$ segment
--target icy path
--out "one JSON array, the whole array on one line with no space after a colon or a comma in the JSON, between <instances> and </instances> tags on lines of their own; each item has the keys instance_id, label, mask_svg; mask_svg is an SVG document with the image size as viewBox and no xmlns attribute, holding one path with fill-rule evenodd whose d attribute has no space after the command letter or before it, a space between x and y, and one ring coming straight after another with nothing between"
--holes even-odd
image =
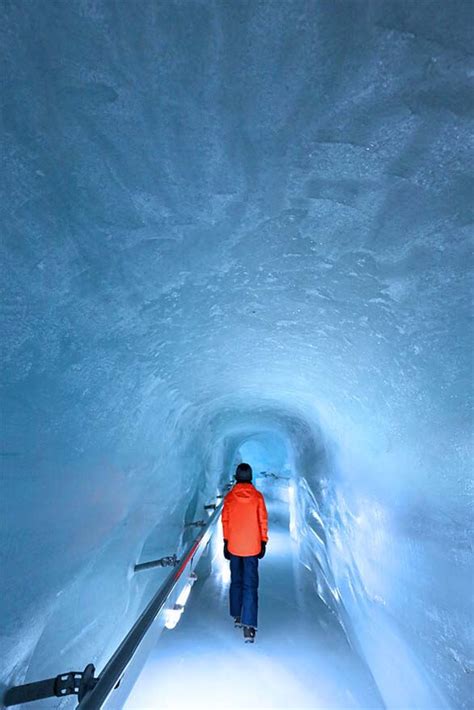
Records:
<instances>
[{"instance_id":1,"label":"icy path","mask_svg":"<svg viewBox=\"0 0 474 710\"><path fill-rule=\"evenodd\" d=\"M383 706L370 675L363 664L351 650L335 617L316 596L305 568L298 563L289 532L287 507L284 502L269 502L270 539L268 552L260 567L260 596L259 629L255 645L244 644L241 631L233 628L227 605L228 581L228 566L221 554L220 535L216 534L212 543L212 558L201 562L201 570L180 622L174 630L165 630L149 659L125 707L129 710L190 710L196 708L211 710L259 710L282 708L308 708L348 710L354 708L379 708Z\"/></svg>"}]
</instances>

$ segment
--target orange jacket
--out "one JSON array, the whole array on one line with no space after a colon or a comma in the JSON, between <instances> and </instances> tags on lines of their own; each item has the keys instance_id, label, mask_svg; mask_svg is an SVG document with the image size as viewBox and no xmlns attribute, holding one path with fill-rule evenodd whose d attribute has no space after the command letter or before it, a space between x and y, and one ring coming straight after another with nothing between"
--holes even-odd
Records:
<instances>
[{"instance_id":1,"label":"orange jacket","mask_svg":"<svg viewBox=\"0 0 474 710\"><path fill-rule=\"evenodd\" d=\"M232 554L243 557L256 555L260 553L262 540L268 541L268 525L267 512L263 495L250 483L237 483L225 497L222 515L223 533L224 538L228 543L228 549Z\"/></svg>"}]
</instances>

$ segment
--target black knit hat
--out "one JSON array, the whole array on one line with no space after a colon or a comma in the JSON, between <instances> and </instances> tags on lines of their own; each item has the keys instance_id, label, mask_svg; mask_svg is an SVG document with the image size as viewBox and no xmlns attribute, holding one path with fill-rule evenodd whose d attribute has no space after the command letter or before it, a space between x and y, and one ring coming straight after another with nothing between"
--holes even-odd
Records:
<instances>
[{"instance_id":1,"label":"black knit hat","mask_svg":"<svg viewBox=\"0 0 474 710\"><path fill-rule=\"evenodd\" d=\"M252 482L252 469L250 465L246 463L241 463L236 467L235 478L236 482Z\"/></svg>"}]
</instances>

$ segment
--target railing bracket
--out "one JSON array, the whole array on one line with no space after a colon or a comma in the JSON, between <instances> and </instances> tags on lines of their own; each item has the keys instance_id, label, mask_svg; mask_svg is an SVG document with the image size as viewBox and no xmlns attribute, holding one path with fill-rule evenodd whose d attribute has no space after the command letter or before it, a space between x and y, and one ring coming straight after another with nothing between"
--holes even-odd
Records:
<instances>
[{"instance_id":1,"label":"railing bracket","mask_svg":"<svg viewBox=\"0 0 474 710\"><path fill-rule=\"evenodd\" d=\"M275 480L289 480L289 477L282 476L278 474L276 474L272 472L263 471L259 473L259 475L264 477L265 478L271 478Z\"/></svg>"},{"instance_id":2,"label":"railing bracket","mask_svg":"<svg viewBox=\"0 0 474 710\"><path fill-rule=\"evenodd\" d=\"M95 672L95 668L93 664L88 664L83 672L68 672L46 680L11 687L6 692L3 701L3 705L8 707L46 698L51 697L65 697L73 694L78 695L79 703L88 691L93 689L98 680L94 676Z\"/></svg>"},{"instance_id":3,"label":"railing bracket","mask_svg":"<svg viewBox=\"0 0 474 710\"><path fill-rule=\"evenodd\" d=\"M207 524L207 522L201 519L201 520L196 521L185 524L184 528L195 527L205 527Z\"/></svg>"},{"instance_id":4,"label":"railing bracket","mask_svg":"<svg viewBox=\"0 0 474 710\"><path fill-rule=\"evenodd\" d=\"M175 553L172 555L163 557L159 559L137 564L133 567L135 572L146 569L157 567L173 567L178 565L179 561Z\"/></svg>"}]
</instances>

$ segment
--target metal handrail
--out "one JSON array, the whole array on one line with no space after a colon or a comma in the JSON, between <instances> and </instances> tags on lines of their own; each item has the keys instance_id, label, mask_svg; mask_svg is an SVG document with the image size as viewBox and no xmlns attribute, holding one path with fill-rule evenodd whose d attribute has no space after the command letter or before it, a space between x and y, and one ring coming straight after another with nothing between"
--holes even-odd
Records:
<instances>
[{"instance_id":1,"label":"metal handrail","mask_svg":"<svg viewBox=\"0 0 474 710\"><path fill-rule=\"evenodd\" d=\"M167 600L176 587L185 569L192 564L196 552L208 542L212 528L218 520L223 504L222 500L205 525L187 549L177 570L173 570L125 637L98 677L94 685L84 696L77 706L77 710L99 710L108 699L113 690L118 687L124 675L140 644L156 618L165 607Z\"/></svg>"}]
</instances>

